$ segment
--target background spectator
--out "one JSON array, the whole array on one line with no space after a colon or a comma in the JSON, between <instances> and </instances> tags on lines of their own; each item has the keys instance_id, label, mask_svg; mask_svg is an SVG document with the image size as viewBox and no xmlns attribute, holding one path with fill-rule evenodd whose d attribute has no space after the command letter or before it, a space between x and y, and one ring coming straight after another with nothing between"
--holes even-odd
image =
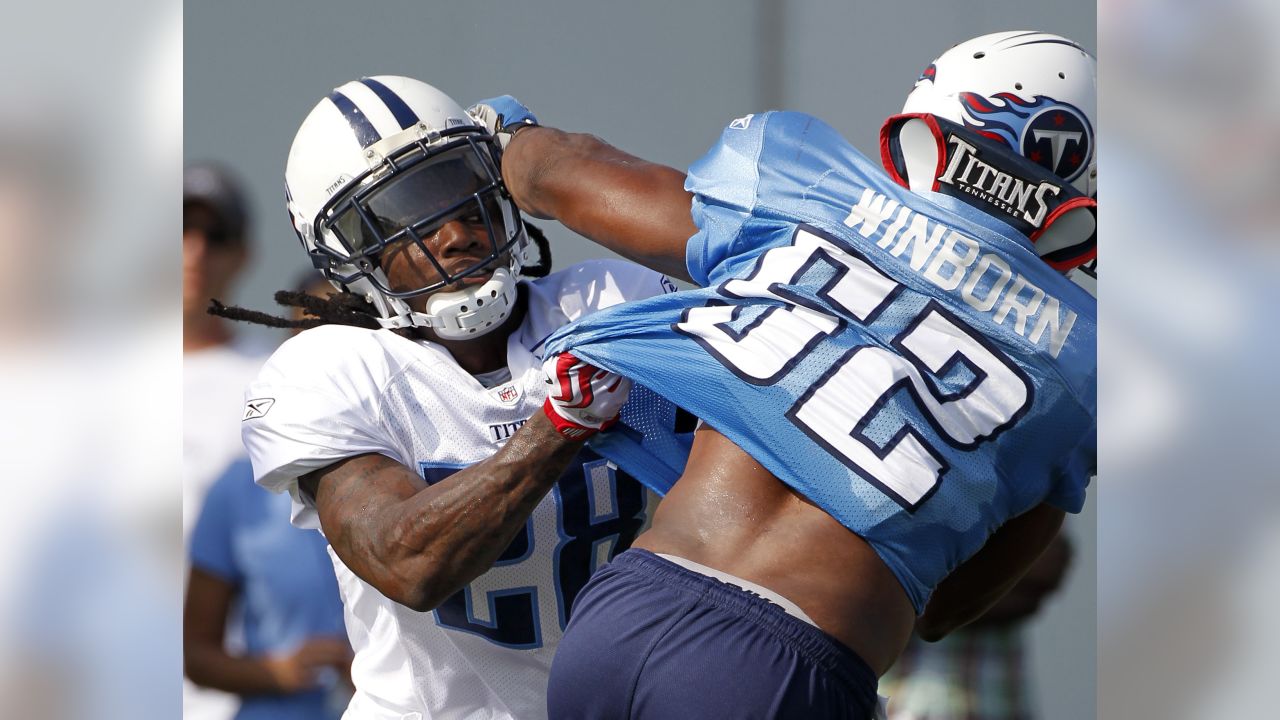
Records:
<instances>
[{"instance_id":1,"label":"background spectator","mask_svg":"<svg viewBox=\"0 0 1280 720\"><path fill-rule=\"evenodd\" d=\"M183 539L187 540L209 487L244 455L238 423L243 403L243 389L265 359L265 353L250 344L238 341L228 323L205 312L211 297L226 297L249 257L248 206L239 182L224 168L211 164L188 164L183 172ZM233 697L198 689L184 682L183 704L185 720L224 720L234 713L237 701Z\"/></svg>"},{"instance_id":2,"label":"background spectator","mask_svg":"<svg viewBox=\"0 0 1280 720\"><path fill-rule=\"evenodd\" d=\"M197 684L238 694L243 698L235 720L337 720L349 699L351 651L345 636L342 606L333 569L323 536L291 526L289 495L269 493L256 486L247 458L233 463L209 491L191 537L190 569L184 615L184 656L186 675ZM228 619L238 606L241 612L244 650L238 653L225 641Z\"/></svg>"}]
</instances>

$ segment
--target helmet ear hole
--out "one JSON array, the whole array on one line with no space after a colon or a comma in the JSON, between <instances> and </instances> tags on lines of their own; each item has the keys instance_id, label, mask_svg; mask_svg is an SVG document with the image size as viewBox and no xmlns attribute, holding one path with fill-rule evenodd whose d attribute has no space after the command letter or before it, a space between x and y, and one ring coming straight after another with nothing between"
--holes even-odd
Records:
<instances>
[{"instance_id":1,"label":"helmet ear hole","mask_svg":"<svg viewBox=\"0 0 1280 720\"><path fill-rule=\"evenodd\" d=\"M985 57L985 52L980 51L973 53L973 58L976 59L981 59Z\"/></svg>"}]
</instances>

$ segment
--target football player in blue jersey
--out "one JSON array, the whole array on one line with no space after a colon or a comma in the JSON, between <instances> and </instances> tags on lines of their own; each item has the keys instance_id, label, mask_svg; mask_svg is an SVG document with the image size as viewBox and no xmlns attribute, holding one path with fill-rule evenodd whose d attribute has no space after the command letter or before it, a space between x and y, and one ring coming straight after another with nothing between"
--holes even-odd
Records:
<instances>
[{"instance_id":1,"label":"football player in blue jersey","mask_svg":"<svg viewBox=\"0 0 1280 720\"><path fill-rule=\"evenodd\" d=\"M579 596L552 670L548 713L555 718L871 717L877 708L876 679L892 665L913 631L934 640L979 615L1015 583L1055 535L1066 511L1078 512L1096 463L1095 301L1062 274L1095 257L1095 59L1071 40L1035 31L982 36L947 51L923 72L903 111L884 123L880 163L872 163L816 117L772 111L738 118L687 174L633 157L593 137L543 127L510 95L482 102L470 111L507 143L501 166L506 186L525 214L553 219L633 260L701 287L603 310L551 336L547 352L561 352L649 387L702 419L686 469L655 515L652 527L595 576Z\"/></svg>"}]
</instances>

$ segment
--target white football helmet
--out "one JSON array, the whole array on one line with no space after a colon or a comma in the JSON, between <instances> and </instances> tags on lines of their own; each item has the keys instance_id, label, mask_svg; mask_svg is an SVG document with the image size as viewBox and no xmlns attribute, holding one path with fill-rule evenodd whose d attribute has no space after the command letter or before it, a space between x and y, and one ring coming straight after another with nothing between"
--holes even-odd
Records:
<instances>
[{"instance_id":1,"label":"white football helmet","mask_svg":"<svg viewBox=\"0 0 1280 720\"><path fill-rule=\"evenodd\" d=\"M288 207L295 230L314 265L333 283L365 297L377 310L383 328L430 327L442 339L475 337L498 327L510 314L517 298L516 277L526 259L527 241L522 222L500 179L498 142L449 97L426 83L402 76L374 76L344 84L333 91L310 112L296 134L288 156L285 179ZM423 242L445 223L460 218L483 223L489 235L488 256L466 268L448 268ZM388 244L416 243L440 278L420 287L391 287L379 261ZM456 291L436 292L462 278L492 272L489 281ZM432 292L424 312L413 311L404 299Z\"/></svg>"},{"instance_id":2,"label":"white football helmet","mask_svg":"<svg viewBox=\"0 0 1280 720\"><path fill-rule=\"evenodd\" d=\"M1065 179L1086 196L1096 197L1096 59L1075 42L1061 36L1031 31L1013 31L985 35L953 46L925 69L905 103L902 113L928 113L958 123L1008 146Z\"/></svg>"}]
</instances>

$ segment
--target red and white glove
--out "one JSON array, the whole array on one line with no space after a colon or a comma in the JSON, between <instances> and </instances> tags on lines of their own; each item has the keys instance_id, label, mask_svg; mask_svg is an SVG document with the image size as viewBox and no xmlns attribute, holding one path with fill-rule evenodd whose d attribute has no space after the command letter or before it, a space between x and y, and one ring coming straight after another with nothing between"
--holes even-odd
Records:
<instances>
[{"instance_id":1,"label":"red and white glove","mask_svg":"<svg viewBox=\"0 0 1280 720\"><path fill-rule=\"evenodd\" d=\"M566 352L549 358L544 362L543 369L548 387L548 395L543 407L544 412L562 436L576 440L586 438L615 424L628 397L632 382L624 377L596 367Z\"/></svg>"}]
</instances>

